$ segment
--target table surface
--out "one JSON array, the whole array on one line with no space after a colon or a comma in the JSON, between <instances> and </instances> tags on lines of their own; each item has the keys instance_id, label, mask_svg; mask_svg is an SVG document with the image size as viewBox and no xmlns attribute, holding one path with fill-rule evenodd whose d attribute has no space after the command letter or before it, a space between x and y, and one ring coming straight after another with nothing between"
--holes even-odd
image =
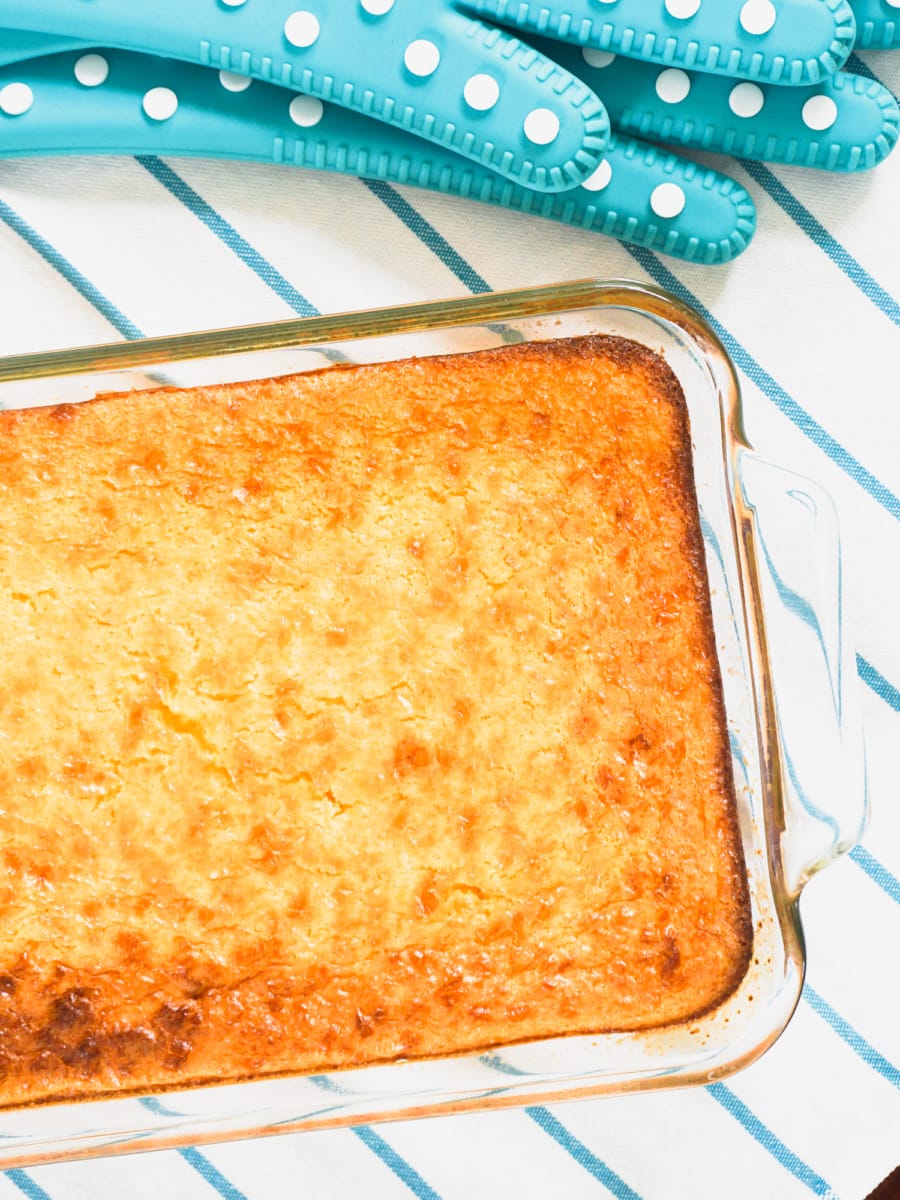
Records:
<instances>
[{"instance_id":1,"label":"table surface","mask_svg":"<svg viewBox=\"0 0 900 1200\"><path fill-rule=\"evenodd\" d=\"M154 158L35 160L0 164L0 355L444 297L590 277L649 278L708 314L740 369L750 438L761 453L819 481L837 501L843 535L845 584L868 747L871 819L861 845L810 882L802 900L809 964L804 996L786 1033L757 1064L713 1087L499 1113L462 1116L19 1170L0 1175L0 1200L22 1195L59 1200L110 1195L196 1200L279 1195L352 1198L598 1197L656 1200L789 1200L811 1194L861 1200L900 1162L900 800L895 752L900 738L900 151L873 173L842 178L794 169L727 164L757 202L761 229L747 253L726 268L690 266L562 226L432 194L283 168ZM900 54L864 55L867 66L896 91L900 82Z\"/></svg>"}]
</instances>

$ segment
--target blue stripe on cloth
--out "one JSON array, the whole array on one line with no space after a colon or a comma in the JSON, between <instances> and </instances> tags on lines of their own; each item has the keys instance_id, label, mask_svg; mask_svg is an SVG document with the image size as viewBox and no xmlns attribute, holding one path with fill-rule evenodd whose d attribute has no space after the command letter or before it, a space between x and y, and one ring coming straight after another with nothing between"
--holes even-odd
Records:
<instances>
[{"instance_id":1,"label":"blue stripe on cloth","mask_svg":"<svg viewBox=\"0 0 900 1200\"><path fill-rule=\"evenodd\" d=\"M900 325L900 303L881 285L876 281L850 253L774 174L768 167L760 163L739 158L740 165L769 196L873 304L896 325Z\"/></svg>"},{"instance_id":2,"label":"blue stripe on cloth","mask_svg":"<svg viewBox=\"0 0 900 1200\"><path fill-rule=\"evenodd\" d=\"M900 498L892 492L852 455L786 392L786 391L712 314L653 253L641 247L627 246L629 252L656 282L695 308L711 326L723 343L734 362L801 431L827 456L894 517L900 520Z\"/></svg>"},{"instance_id":3,"label":"blue stripe on cloth","mask_svg":"<svg viewBox=\"0 0 900 1200\"><path fill-rule=\"evenodd\" d=\"M877 670L873 665L857 654L857 667L860 678L886 703L896 711L900 713L900 691L883 676Z\"/></svg>"},{"instance_id":4,"label":"blue stripe on cloth","mask_svg":"<svg viewBox=\"0 0 900 1200\"><path fill-rule=\"evenodd\" d=\"M850 851L849 856L891 899L900 905L900 880L895 876L861 845L857 845Z\"/></svg>"},{"instance_id":5,"label":"blue stripe on cloth","mask_svg":"<svg viewBox=\"0 0 900 1200\"><path fill-rule=\"evenodd\" d=\"M186 1148L178 1151L182 1158L203 1177L208 1184L226 1200L246 1200L245 1194L235 1187L207 1158L194 1148Z\"/></svg>"},{"instance_id":6,"label":"blue stripe on cloth","mask_svg":"<svg viewBox=\"0 0 900 1200\"><path fill-rule=\"evenodd\" d=\"M381 181L362 179L361 182L399 218L440 260L462 283L474 293L481 294L491 291L490 285L446 240L429 222L391 186Z\"/></svg>"},{"instance_id":7,"label":"blue stripe on cloth","mask_svg":"<svg viewBox=\"0 0 900 1200\"><path fill-rule=\"evenodd\" d=\"M383 1138L368 1126L351 1127L352 1132L408 1187L422 1200L440 1200L437 1194L409 1163ZM348 1090L327 1075L308 1076L309 1081L328 1092L340 1095L349 1095Z\"/></svg>"},{"instance_id":8,"label":"blue stripe on cloth","mask_svg":"<svg viewBox=\"0 0 900 1200\"><path fill-rule=\"evenodd\" d=\"M222 216L161 159L155 156L136 156L136 161L143 167L196 217L299 316L318 316L318 310Z\"/></svg>"},{"instance_id":9,"label":"blue stripe on cloth","mask_svg":"<svg viewBox=\"0 0 900 1200\"><path fill-rule=\"evenodd\" d=\"M23 1170L18 1167L5 1172L5 1176L22 1192L31 1200L51 1200L49 1194L43 1189Z\"/></svg>"},{"instance_id":10,"label":"blue stripe on cloth","mask_svg":"<svg viewBox=\"0 0 900 1200\"><path fill-rule=\"evenodd\" d=\"M0 199L0 219L29 245L52 267L124 337L131 340L143 337L141 330L132 322L58 250L33 228L6 203Z\"/></svg>"},{"instance_id":11,"label":"blue stripe on cloth","mask_svg":"<svg viewBox=\"0 0 900 1200\"><path fill-rule=\"evenodd\" d=\"M787 1170L818 1196L829 1197L835 1195L827 1182L784 1144L748 1107L732 1090L720 1082L706 1086L706 1091L764 1148Z\"/></svg>"},{"instance_id":12,"label":"blue stripe on cloth","mask_svg":"<svg viewBox=\"0 0 900 1200\"><path fill-rule=\"evenodd\" d=\"M547 1108L533 1106L524 1109L528 1116L564 1149L590 1174L601 1183L619 1200L641 1200L640 1196L606 1164L559 1122Z\"/></svg>"},{"instance_id":13,"label":"blue stripe on cloth","mask_svg":"<svg viewBox=\"0 0 900 1200\"><path fill-rule=\"evenodd\" d=\"M381 1136L368 1126L353 1127L352 1131L409 1189L420 1200L441 1200L439 1195L410 1164L405 1161Z\"/></svg>"},{"instance_id":14,"label":"blue stripe on cloth","mask_svg":"<svg viewBox=\"0 0 900 1200\"><path fill-rule=\"evenodd\" d=\"M900 1068L896 1067L865 1039L830 1005L807 983L803 990L804 997L816 1013L823 1018L845 1043L865 1062L896 1088L900 1088Z\"/></svg>"}]
</instances>

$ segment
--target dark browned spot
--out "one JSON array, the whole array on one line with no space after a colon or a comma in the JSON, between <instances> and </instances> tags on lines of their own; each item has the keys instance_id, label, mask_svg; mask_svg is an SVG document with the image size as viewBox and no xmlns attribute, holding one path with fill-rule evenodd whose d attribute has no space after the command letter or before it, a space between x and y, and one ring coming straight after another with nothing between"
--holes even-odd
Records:
<instances>
[{"instance_id":1,"label":"dark browned spot","mask_svg":"<svg viewBox=\"0 0 900 1200\"><path fill-rule=\"evenodd\" d=\"M198 1027L201 1020L199 1012L195 1004L177 1004L168 1002L161 1006L153 1019L153 1024L161 1031L167 1034L181 1034L190 1033Z\"/></svg>"},{"instance_id":2,"label":"dark browned spot","mask_svg":"<svg viewBox=\"0 0 900 1200\"><path fill-rule=\"evenodd\" d=\"M681 956L676 938L671 934L664 935L660 966L660 974L663 980L668 981L681 964Z\"/></svg>"},{"instance_id":3,"label":"dark browned spot","mask_svg":"<svg viewBox=\"0 0 900 1200\"><path fill-rule=\"evenodd\" d=\"M58 1033L87 1023L92 1018L92 1006L88 994L85 989L77 988L64 993L53 1001L50 1007L48 1029L52 1033Z\"/></svg>"}]
</instances>

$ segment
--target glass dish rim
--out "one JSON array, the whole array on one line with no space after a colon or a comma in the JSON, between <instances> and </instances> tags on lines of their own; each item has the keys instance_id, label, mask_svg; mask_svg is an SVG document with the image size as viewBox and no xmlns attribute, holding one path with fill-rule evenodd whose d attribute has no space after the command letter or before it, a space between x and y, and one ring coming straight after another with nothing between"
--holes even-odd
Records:
<instances>
[{"instance_id":1,"label":"glass dish rim","mask_svg":"<svg viewBox=\"0 0 900 1200\"><path fill-rule=\"evenodd\" d=\"M696 309L660 287L624 278L588 279L439 300L358 310L177 334L103 343L0 357L0 384L243 354L383 336L425 328L433 330L535 316L584 307L637 307L651 315L670 320L675 313L683 327L703 345L714 349L733 378L729 396L741 440L746 444L740 419L741 401L736 372L722 341Z\"/></svg>"},{"instance_id":2,"label":"glass dish rim","mask_svg":"<svg viewBox=\"0 0 900 1200\"><path fill-rule=\"evenodd\" d=\"M0 383L78 375L282 349L298 349L401 333L426 332L589 309L621 308L676 326L705 355L717 392L733 521L742 526L749 519L737 478L737 454L750 448L744 433L742 402L737 373L720 339L696 310L664 290L634 280L586 280L448 300L259 324L122 343L109 343L0 359ZM761 763L774 759L768 783L773 789L774 826L765 828L770 850L769 869L786 956L794 966L791 985L783 999L781 1020L766 1039L730 1061L703 1072L685 1071L639 1078L613 1089L605 1085L560 1087L554 1092L455 1101L298 1122L293 1128L320 1129L367 1121L384 1121L588 1097L596 1095L709 1082L736 1071L760 1055L782 1033L799 998L806 961L798 905L799 887L793 891L774 877L781 863L776 839L780 808L778 740L771 708L770 682L765 669L751 673L761 692L756 697ZM289 1131L291 1126L248 1125L239 1130L145 1137L132 1144L66 1151L67 1160L117 1151L203 1143ZM741 601L747 608L746 586L756 599L755 569L744 529L733 528L741 569ZM762 625L748 625L744 612L745 633L762 641L750 647L756 662L767 663ZM54 1154L26 1154L7 1159L0 1141L0 1160L5 1166L55 1160ZM87 1099L48 1107L73 1109L108 1101ZM7 1112L40 1111L38 1107ZM165 1090L149 1094L165 1098Z\"/></svg>"}]
</instances>

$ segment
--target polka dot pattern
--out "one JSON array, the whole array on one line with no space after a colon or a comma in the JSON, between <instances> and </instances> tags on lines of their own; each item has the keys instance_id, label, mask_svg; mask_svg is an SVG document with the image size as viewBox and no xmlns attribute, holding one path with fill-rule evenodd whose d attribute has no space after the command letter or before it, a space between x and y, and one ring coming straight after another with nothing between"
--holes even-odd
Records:
<instances>
[{"instance_id":1,"label":"polka dot pattern","mask_svg":"<svg viewBox=\"0 0 900 1200\"><path fill-rule=\"evenodd\" d=\"M319 99L305 95L297 95L291 102L289 108L289 114L293 123L299 127L310 128L318 124L324 116L324 105Z\"/></svg>"},{"instance_id":2,"label":"polka dot pattern","mask_svg":"<svg viewBox=\"0 0 900 1200\"><path fill-rule=\"evenodd\" d=\"M739 19L741 27L749 34L759 36L769 32L775 24L777 12L770 0L746 0L740 11Z\"/></svg>"},{"instance_id":3,"label":"polka dot pattern","mask_svg":"<svg viewBox=\"0 0 900 1200\"><path fill-rule=\"evenodd\" d=\"M34 95L31 88L27 84L19 82L15 82L5 85L0 91L0 110L4 115L13 117L23 115L32 107L34 100Z\"/></svg>"},{"instance_id":4,"label":"polka dot pattern","mask_svg":"<svg viewBox=\"0 0 900 1200\"><path fill-rule=\"evenodd\" d=\"M293 46L300 49L310 48L318 39L321 31L318 19L312 12L301 10L292 13L286 20L284 24L284 35L287 41Z\"/></svg>"},{"instance_id":5,"label":"polka dot pattern","mask_svg":"<svg viewBox=\"0 0 900 1200\"><path fill-rule=\"evenodd\" d=\"M500 86L497 80L488 74L480 74L469 77L464 88L464 98L469 107L477 111L487 111L493 108L499 100L500 94Z\"/></svg>"},{"instance_id":6,"label":"polka dot pattern","mask_svg":"<svg viewBox=\"0 0 900 1200\"><path fill-rule=\"evenodd\" d=\"M608 160L603 159L593 173L582 184L583 189L592 192L596 192L601 191L607 188L612 178L612 170L611 165Z\"/></svg>"},{"instance_id":7,"label":"polka dot pattern","mask_svg":"<svg viewBox=\"0 0 900 1200\"><path fill-rule=\"evenodd\" d=\"M804 104L801 111L801 118L804 124L813 131L824 131L833 125L837 117L838 112L836 102L829 96L820 94L810 97Z\"/></svg>"},{"instance_id":8,"label":"polka dot pattern","mask_svg":"<svg viewBox=\"0 0 900 1200\"><path fill-rule=\"evenodd\" d=\"M486 61L486 69L457 78L457 114L468 110L470 125L461 125L471 143L479 126L478 115L491 113L503 99L506 67L499 62L494 75ZM444 44L445 32L396 42L390 33L384 45L396 47L384 66L389 76L400 67L415 81L426 81L440 72L445 49L448 55L454 46ZM301 51L317 45L332 15L330 7L317 0L287 0L278 18L286 45ZM535 155L532 163L525 142L536 148L551 146L562 134L563 113L557 110L553 91L547 90L548 107L536 106L527 111L519 110L519 159L532 171L541 160ZM631 206L648 206L656 217L672 220L679 215L687 202L685 189L669 179L654 187L649 177L644 188L635 187ZM691 95L693 85L700 86L688 70L660 64L652 73L659 119L666 106L678 106ZM737 0L739 26L751 37L766 34L777 22L779 0ZM738 119L755 118L765 107L767 93L756 82L728 80L727 102L730 112ZM673 31L673 22L689 22L700 15L699 25L713 0L657 0L653 17L659 30ZM313 129L324 120L328 107L312 95L302 94L285 97L281 111L298 129ZM83 88L98 88L107 81L115 53L90 51L74 59L74 79ZM344 21L355 9L376 46L376 33L396 26L380 24L396 8L396 0L345 0ZM839 110L828 95L810 96L808 90L801 114L794 110L794 121L815 132L827 129L836 121ZM179 107L179 97L171 87L151 87L140 100L145 118L162 123L173 119ZM8 118L23 115L33 106L35 97L25 82L0 87L0 114ZM609 187L617 168L613 159L603 159L581 185L585 193L598 193ZM585 45L580 52L586 66L601 72L617 61L613 51ZM252 76L224 69L217 73L223 91L239 95L253 86ZM621 0L585 0L588 5L605 12L614 10ZM243 9L248 0L213 0L228 11ZM494 144L507 149L491 123L483 122ZM440 82L449 84L450 62L449 58ZM887 4L900 8L900 0L883 0ZM447 95L443 103L450 109L454 97ZM732 124L720 115L721 128ZM690 24L682 36L694 36ZM403 102L410 104L408 87ZM516 122L515 112L505 114ZM293 7L306 2L310 8Z\"/></svg>"},{"instance_id":9,"label":"polka dot pattern","mask_svg":"<svg viewBox=\"0 0 900 1200\"><path fill-rule=\"evenodd\" d=\"M425 78L433 74L437 69L440 63L440 51L434 43L426 39L419 39L409 44L406 48L404 55L404 64L407 70L413 75L420 78Z\"/></svg>"},{"instance_id":10,"label":"polka dot pattern","mask_svg":"<svg viewBox=\"0 0 900 1200\"><path fill-rule=\"evenodd\" d=\"M176 93L172 89L165 87L158 87L150 90L143 96L142 107L147 117L155 121L165 121L171 119L177 110L178 100Z\"/></svg>"},{"instance_id":11,"label":"polka dot pattern","mask_svg":"<svg viewBox=\"0 0 900 1200\"><path fill-rule=\"evenodd\" d=\"M700 7L701 0L665 0L665 8L667 13L672 17L678 19L688 19L696 15Z\"/></svg>"},{"instance_id":12,"label":"polka dot pattern","mask_svg":"<svg viewBox=\"0 0 900 1200\"><path fill-rule=\"evenodd\" d=\"M677 104L684 100L690 92L691 82L689 75L685 71L675 68L669 68L660 72L655 82L655 91L660 100L668 104Z\"/></svg>"},{"instance_id":13,"label":"polka dot pattern","mask_svg":"<svg viewBox=\"0 0 900 1200\"><path fill-rule=\"evenodd\" d=\"M653 190L650 197L650 206L655 215L664 219L671 219L680 215L686 205L686 198L683 189L677 184L669 182L657 185Z\"/></svg>"},{"instance_id":14,"label":"polka dot pattern","mask_svg":"<svg viewBox=\"0 0 900 1200\"><path fill-rule=\"evenodd\" d=\"M615 54L609 51L585 47L582 51L582 56L586 64L594 68L603 69L612 64L615 60Z\"/></svg>"},{"instance_id":15,"label":"polka dot pattern","mask_svg":"<svg viewBox=\"0 0 900 1200\"><path fill-rule=\"evenodd\" d=\"M77 82L84 87L97 87L105 83L109 75L109 65L107 59L99 54L92 53L84 55L77 60L74 67L74 75Z\"/></svg>"},{"instance_id":16,"label":"polka dot pattern","mask_svg":"<svg viewBox=\"0 0 900 1200\"><path fill-rule=\"evenodd\" d=\"M253 81L250 76L223 70L219 72L219 80L222 87L226 90L233 93L240 93L246 91L251 85Z\"/></svg>"},{"instance_id":17,"label":"polka dot pattern","mask_svg":"<svg viewBox=\"0 0 900 1200\"><path fill-rule=\"evenodd\" d=\"M552 110L545 108L538 108L533 110L526 116L523 127L526 138L535 145L546 145L552 143L558 135L560 130L560 120Z\"/></svg>"},{"instance_id":18,"label":"polka dot pattern","mask_svg":"<svg viewBox=\"0 0 900 1200\"><path fill-rule=\"evenodd\" d=\"M747 119L755 116L762 110L764 103L764 93L758 85L750 82L743 82L736 85L729 94L728 101L730 109L736 116Z\"/></svg>"}]
</instances>

